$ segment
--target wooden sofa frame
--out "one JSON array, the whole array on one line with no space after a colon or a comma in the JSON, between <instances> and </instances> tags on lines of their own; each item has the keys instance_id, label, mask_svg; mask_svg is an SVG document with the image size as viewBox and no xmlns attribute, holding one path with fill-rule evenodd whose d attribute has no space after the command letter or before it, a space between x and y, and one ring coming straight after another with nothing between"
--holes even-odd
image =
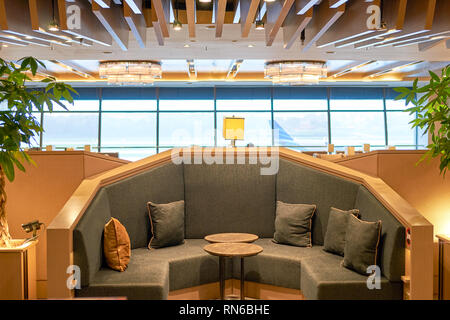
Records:
<instances>
[{"instance_id":1,"label":"wooden sofa frame","mask_svg":"<svg viewBox=\"0 0 450 320\"><path fill-rule=\"evenodd\" d=\"M191 155L202 155L207 153L213 156L217 153L243 157L256 157L259 152L284 159L333 175L356 182L366 187L397 219L404 226L407 233L405 248L405 274L402 278L404 285L404 299L433 299L433 225L426 220L421 214L382 180L328 161L319 159L285 148L271 147L273 148L200 148L180 149L174 158L183 157L183 152L189 151ZM74 296L74 290L70 290L67 285L67 281L70 275L67 268L73 264L73 230L98 191L102 187L123 179L162 165L171 162L173 158L172 149L150 157L116 168L83 181L55 218L47 228L48 276L48 298L69 298ZM190 298L209 298L208 292L212 292L215 284L169 293L169 299L179 297ZM280 288L249 283L255 292L269 292L273 289L273 295L265 294L264 297L280 298L295 297L296 292L287 292ZM303 298L299 292L299 299Z\"/></svg>"}]
</instances>

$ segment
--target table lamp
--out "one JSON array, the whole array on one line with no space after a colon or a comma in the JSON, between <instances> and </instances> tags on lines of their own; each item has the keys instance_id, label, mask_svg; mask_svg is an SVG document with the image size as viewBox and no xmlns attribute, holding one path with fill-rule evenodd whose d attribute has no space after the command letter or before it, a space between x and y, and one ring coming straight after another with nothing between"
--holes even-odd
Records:
<instances>
[{"instance_id":1,"label":"table lamp","mask_svg":"<svg viewBox=\"0 0 450 320\"><path fill-rule=\"evenodd\" d=\"M363 144L363 149L364 153L369 153L370 151L370 144Z\"/></svg>"},{"instance_id":2,"label":"table lamp","mask_svg":"<svg viewBox=\"0 0 450 320\"><path fill-rule=\"evenodd\" d=\"M231 145L232 147L236 147L235 142L237 140L244 140L244 118L234 117L224 117L223 120L223 136L225 140L231 140Z\"/></svg>"}]
</instances>

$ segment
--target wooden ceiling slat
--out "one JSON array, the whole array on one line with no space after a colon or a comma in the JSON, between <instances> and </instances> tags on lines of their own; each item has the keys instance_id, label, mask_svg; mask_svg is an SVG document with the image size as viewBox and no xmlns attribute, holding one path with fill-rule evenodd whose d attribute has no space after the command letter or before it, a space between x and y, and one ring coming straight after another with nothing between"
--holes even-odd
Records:
<instances>
[{"instance_id":1,"label":"wooden ceiling slat","mask_svg":"<svg viewBox=\"0 0 450 320\"><path fill-rule=\"evenodd\" d=\"M163 46L164 44L164 36L163 36L160 23L156 14L156 10L155 12L154 7L152 7L150 17L151 21L155 34L157 41L160 46Z\"/></svg>"},{"instance_id":2,"label":"wooden ceiling slat","mask_svg":"<svg viewBox=\"0 0 450 320\"><path fill-rule=\"evenodd\" d=\"M168 25L170 9L170 0L152 0L152 7L155 12L158 19L159 24L159 28L163 37L169 37L169 32Z\"/></svg>"},{"instance_id":3,"label":"wooden ceiling slat","mask_svg":"<svg viewBox=\"0 0 450 320\"><path fill-rule=\"evenodd\" d=\"M127 2L123 2L123 11L124 17L133 35L141 48L145 48L146 36L146 22L144 16L141 14L135 14Z\"/></svg>"},{"instance_id":4,"label":"wooden ceiling slat","mask_svg":"<svg viewBox=\"0 0 450 320\"><path fill-rule=\"evenodd\" d=\"M223 27L225 19L225 15L227 0L214 0L216 5L215 6L215 14L215 22L216 28L215 37L218 38L222 36L223 31Z\"/></svg>"},{"instance_id":5,"label":"wooden ceiling slat","mask_svg":"<svg viewBox=\"0 0 450 320\"><path fill-rule=\"evenodd\" d=\"M346 5L346 9L342 16L335 22L316 43L317 47L320 48L332 45L344 41L357 38L371 33L379 32L381 19L381 0L375 0L372 2L368 3L364 1L351 2ZM378 23L372 16L377 13L373 11L378 9Z\"/></svg>"},{"instance_id":6,"label":"wooden ceiling slat","mask_svg":"<svg viewBox=\"0 0 450 320\"><path fill-rule=\"evenodd\" d=\"M94 1L102 8L110 8L111 2L111 0L92 0Z\"/></svg>"},{"instance_id":7,"label":"wooden ceiling slat","mask_svg":"<svg viewBox=\"0 0 450 320\"><path fill-rule=\"evenodd\" d=\"M308 12L312 7L320 2L320 0L296 0L295 3L295 10L298 15L304 14Z\"/></svg>"},{"instance_id":8,"label":"wooden ceiling slat","mask_svg":"<svg viewBox=\"0 0 450 320\"><path fill-rule=\"evenodd\" d=\"M325 32L343 15L346 9L346 3L343 4L337 8L330 8L330 3L325 0L316 8L315 7L314 17L311 22L305 30L307 42L308 41L302 50L306 51L318 41Z\"/></svg>"},{"instance_id":9,"label":"wooden ceiling slat","mask_svg":"<svg viewBox=\"0 0 450 320\"><path fill-rule=\"evenodd\" d=\"M385 32L380 34L381 33L372 34L365 36L354 38L341 42L336 45L336 48L342 48L354 45L377 38L383 36L391 35L395 34L399 32L403 29L406 15L406 8L408 0L391 0L387 1L383 1L382 20L385 24Z\"/></svg>"},{"instance_id":10,"label":"wooden ceiling slat","mask_svg":"<svg viewBox=\"0 0 450 320\"><path fill-rule=\"evenodd\" d=\"M127 51L128 44L129 32L128 25L123 16L122 7L115 5L111 5L111 7L107 9L101 8L96 2L92 2L92 11L106 30L111 36L117 44L123 51Z\"/></svg>"},{"instance_id":11,"label":"wooden ceiling slat","mask_svg":"<svg viewBox=\"0 0 450 320\"><path fill-rule=\"evenodd\" d=\"M143 1L141 0L124 0L123 5L127 4L134 14L142 14L143 5Z\"/></svg>"},{"instance_id":12,"label":"wooden ceiling slat","mask_svg":"<svg viewBox=\"0 0 450 320\"><path fill-rule=\"evenodd\" d=\"M294 3L294 0L285 0L281 3L280 1L271 2L266 4L267 8L267 21L265 25L266 42L266 46L271 46L273 42L289 12Z\"/></svg>"},{"instance_id":13,"label":"wooden ceiling slat","mask_svg":"<svg viewBox=\"0 0 450 320\"><path fill-rule=\"evenodd\" d=\"M310 22L313 17L313 10L312 6L305 14L297 15L297 8L292 7L289 13L284 22L283 29L284 48L289 50L296 40L298 40L302 32Z\"/></svg>"},{"instance_id":14,"label":"wooden ceiling slat","mask_svg":"<svg viewBox=\"0 0 450 320\"><path fill-rule=\"evenodd\" d=\"M78 38L82 38L105 46L112 46L112 36L108 33L92 11L91 5L89 2L81 0L72 0L72 2L68 2L63 0L58 0L58 16L60 23L60 28L62 32ZM77 5L80 10L81 20L79 26L73 26L67 23L76 12L69 10L72 4ZM42 2L42 0L37 1Z\"/></svg>"},{"instance_id":15,"label":"wooden ceiling slat","mask_svg":"<svg viewBox=\"0 0 450 320\"><path fill-rule=\"evenodd\" d=\"M260 0L240 0L240 11L241 33L241 37L246 38L248 37L251 28L257 12L259 4L260 4Z\"/></svg>"},{"instance_id":16,"label":"wooden ceiling slat","mask_svg":"<svg viewBox=\"0 0 450 320\"><path fill-rule=\"evenodd\" d=\"M195 22L196 15L195 10L195 0L186 0L186 10L188 27L189 35L190 38L195 38L196 35Z\"/></svg>"}]
</instances>

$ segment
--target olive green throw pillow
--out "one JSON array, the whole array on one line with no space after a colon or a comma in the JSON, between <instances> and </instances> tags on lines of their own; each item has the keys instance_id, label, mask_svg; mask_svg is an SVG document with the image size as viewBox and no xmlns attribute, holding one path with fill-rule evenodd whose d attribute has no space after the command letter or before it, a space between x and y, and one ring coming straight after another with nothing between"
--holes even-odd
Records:
<instances>
[{"instance_id":1,"label":"olive green throw pillow","mask_svg":"<svg viewBox=\"0 0 450 320\"><path fill-rule=\"evenodd\" d=\"M173 202L166 204L156 204L148 201L148 208L151 225L152 237L148 245L149 248L159 248L176 245L184 243L184 235L185 237L184 228L185 219L184 200Z\"/></svg>"},{"instance_id":2,"label":"olive green throw pillow","mask_svg":"<svg viewBox=\"0 0 450 320\"><path fill-rule=\"evenodd\" d=\"M377 264L377 254L381 231L381 221L371 222L363 221L351 215L350 216L348 222L344 252L343 266L353 270L363 275L367 275L367 269L369 266Z\"/></svg>"},{"instance_id":3,"label":"olive green throw pillow","mask_svg":"<svg viewBox=\"0 0 450 320\"><path fill-rule=\"evenodd\" d=\"M288 204L277 200L274 238L273 241L280 244L285 244L302 247L312 247L311 234L312 217L316 209L316 205L302 204Z\"/></svg>"},{"instance_id":4,"label":"olive green throw pillow","mask_svg":"<svg viewBox=\"0 0 450 320\"><path fill-rule=\"evenodd\" d=\"M344 254L344 250L346 233L348 222L350 215L359 216L359 209L354 209L346 211L331 207L328 220L327 229L324 240L324 250L333 253L343 256Z\"/></svg>"}]
</instances>

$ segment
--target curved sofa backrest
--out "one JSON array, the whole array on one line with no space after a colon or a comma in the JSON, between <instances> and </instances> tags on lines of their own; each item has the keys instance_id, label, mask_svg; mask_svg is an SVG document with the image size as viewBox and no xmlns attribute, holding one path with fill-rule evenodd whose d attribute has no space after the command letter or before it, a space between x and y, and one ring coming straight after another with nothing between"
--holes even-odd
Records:
<instances>
[{"instance_id":1,"label":"curved sofa backrest","mask_svg":"<svg viewBox=\"0 0 450 320\"><path fill-rule=\"evenodd\" d=\"M381 267L382 272L390 281L401 281L401 276L404 275L405 261L405 228L364 186L360 186L356 198L354 208L359 209L362 220L369 221L382 221L382 228L381 237L378 249L378 263Z\"/></svg>"},{"instance_id":2,"label":"curved sofa backrest","mask_svg":"<svg viewBox=\"0 0 450 320\"><path fill-rule=\"evenodd\" d=\"M323 241L327 228L330 207L335 207L343 210L347 210L355 208L360 210L361 219L367 221L382 221L382 232L378 255L378 263L381 267L382 272L390 281L401 281L400 277L404 274L404 267L405 231L403 226L366 188L358 183L332 175L285 160L281 160L277 180L277 200L292 203L316 204L317 208L313 220L313 243L317 245L323 245Z\"/></svg>"},{"instance_id":3,"label":"curved sofa backrest","mask_svg":"<svg viewBox=\"0 0 450 320\"><path fill-rule=\"evenodd\" d=\"M313 244L319 245L323 245L324 238L328 221L330 207L334 207L343 210L349 210L354 208L357 192L360 184L344 179L285 160L281 160L277 180L277 200L289 203L294 203L313 204L317 205L316 211L313 217L313 233L312 231Z\"/></svg>"},{"instance_id":4,"label":"curved sofa backrest","mask_svg":"<svg viewBox=\"0 0 450 320\"><path fill-rule=\"evenodd\" d=\"M81 286L87 286L103 263L103 230L104 226L111 218L109 202L108 196L105 190L100 190L95 197L76 226L73 233L73 240L74 264L80 267L81 273Z\"/></svg>"},{"instance_id":5,"label":"curved sofa backrest","mask_svg":"<svg viewBox=\"0 0 450 320\"><path fill-rule=\"evenodd\" d=\"M150 223L147 206L147 202L151 201L157 203L167 203L184 199L183 166L171 164L167 164L142 173L119 181L104 187L107 192L109 200L111 212L111 216L117 218L125 227L129 233L132 249L147 246L151 236L150 227Z\"/></svg>"},{"instance_id":6,"label":"curved sofa backrest","mask_svg":"<svg viewBox=\"0 0 450 320\"><path fill-rule=\"evenodd\" d=\"M158 203L166 203L185 199L184 198L183 167L179 165L167 164L127 178L101 188L87 209L74 230L73 235L74 264L80 266L81 272L81 286L87 286L103 263L103 228L112 216L117 218L126 228L130 238L132 248L146 247L151 236L149 217L146 205L149 200Z\"/></svg>"},{"instance_id":7,"label":"curved sofa backrest","mask_svg":"<svg viewBox=\"0 0 450 320\"><path fill-rule=\"evenodd\" d=\"M186 238L202 238L209 234L225 232L246 232L256 234L260 237L272 237L274 233L275 207L276 200L275 191L276 175L261 175L261 164L215 164L211 165L203 164L184 164L186 219Z\"/></svg>"}]
</instances>

